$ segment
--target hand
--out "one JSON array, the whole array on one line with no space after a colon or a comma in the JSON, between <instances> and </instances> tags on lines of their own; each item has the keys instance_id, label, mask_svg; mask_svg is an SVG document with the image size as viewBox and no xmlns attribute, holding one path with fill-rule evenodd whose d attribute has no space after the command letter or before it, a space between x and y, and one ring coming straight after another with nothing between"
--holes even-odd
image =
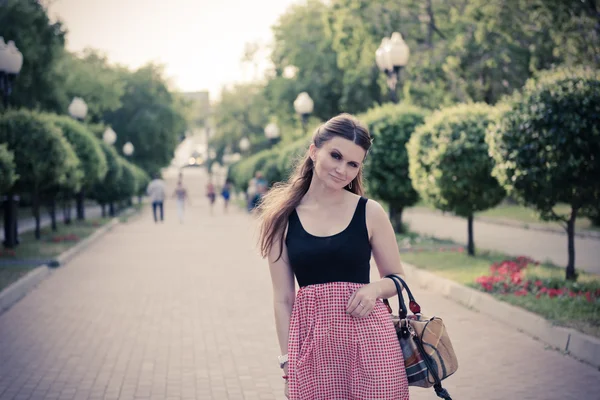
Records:
<instances>
[{"instance_id":1,"label":"hand","mask_svg":"<svg viewBox=\"0 0 600 400\"><path fill-rule=\"evenodd\" d=\"M380 291L379 287L373 282L362 287L354 292L348 301L347 312L352 316L358 318L363 318L368 316L373 310L376 304Z\"/></svg>"},{"instance_id":2,"label":"hand","mask_svg":"<svg viewBox=\"0 0 600 400\"><path fill-rule=\"evenodd\" d=\"M284 394L289 400L289 387L288 382L286 379L284 386Z\"/></svg>"}]
</instances>

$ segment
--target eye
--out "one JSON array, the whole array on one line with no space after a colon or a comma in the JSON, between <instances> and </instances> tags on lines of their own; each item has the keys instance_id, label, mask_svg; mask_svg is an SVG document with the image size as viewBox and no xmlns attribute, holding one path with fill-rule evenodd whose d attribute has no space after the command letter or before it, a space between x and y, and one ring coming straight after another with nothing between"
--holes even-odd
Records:
<instances>
[{"instance_id":1,"label":"eye","mask_svg":"<svg viewBox=\"0 0 600 400\"><path fill-rule=\"evenodd\" d=\"M357 163L353 162L351 162L350 165L354 168L358 168L359 166Z\"/></svg>"},{"instance_id":2,"label":"eye","mask_svg":"<svg viewBox=\"0 0 600 400\"><path fill-rule=\"evenodd\" d=\"M335 152L332 152L331 155L334 159L339 160L342 158L340 154Z\"/></svg>"}]
</instances>

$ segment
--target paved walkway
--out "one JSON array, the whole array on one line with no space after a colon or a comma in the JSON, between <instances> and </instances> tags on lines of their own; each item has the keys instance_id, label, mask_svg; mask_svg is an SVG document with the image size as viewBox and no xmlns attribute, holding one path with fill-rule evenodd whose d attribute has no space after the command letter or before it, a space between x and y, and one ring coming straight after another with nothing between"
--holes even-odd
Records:
<instances>
[{"instance_id":1,"label":"paved walkway","mask_svg":"<svg viewBox=\"0 0 600 400\"><path fill-rule=\"evenodd\" d=\"M273 322L271 286L267 267L254 248L255 224L247 214L233 211L224 216L218 203L213 216L209 215L203 192L202 177L186 172L186 182L193 193L193 204L183 225L177 222L173 202L167 204L165 224L154 225L148 210L140 217L118 227L45 281L35 290L0 317L0 399L158 399L265 400L282 399L282 380L275 360L279 352ZM600 371L554 351L545 349L544 345L512 329L427 291L415 290L424 310L445 317L460 363L460 370L446 382L455 399L503 400L508 399L596 399L600 389ZM431 390L415 388L410 391L414 400L436 399Z\"/></svg>"},{"instance_id":2,"label":"paved walkway","mask_svg":"<svg viewBox=\"0 0 600 400\"><path fill-rule=\"evenodd\" d=\"M526 255L540 261L549 261L558 266L567 266L567 236L557 233L536 231L475 220L474 225L474 239L476 248L495 250L515 256ZM466 219L419 210L407 210L403 217L405 221L410 224L410 230L444 239L450 239L459 243L467 243L467 223ZM600 274L600 239L576 237L575 242L576 251L575 255L576 267L592 273Z\"/></svg>"}]
</instances>

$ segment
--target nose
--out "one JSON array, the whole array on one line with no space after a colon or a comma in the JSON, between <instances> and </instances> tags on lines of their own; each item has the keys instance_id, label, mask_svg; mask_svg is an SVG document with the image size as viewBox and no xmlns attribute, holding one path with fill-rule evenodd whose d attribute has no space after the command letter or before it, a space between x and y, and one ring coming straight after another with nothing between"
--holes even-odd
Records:
<instances>
[{"instance_id":1,"label":"nose","mask_svg":"<svg viewBox=\"0 0 600 400\"><path fill-rule=\"evenodd\" d=\"M340 175L344 175L345 173L345 166L343 165L337 165L335 171L336 169L336 173Z\"/></svg>"}]
</instances>

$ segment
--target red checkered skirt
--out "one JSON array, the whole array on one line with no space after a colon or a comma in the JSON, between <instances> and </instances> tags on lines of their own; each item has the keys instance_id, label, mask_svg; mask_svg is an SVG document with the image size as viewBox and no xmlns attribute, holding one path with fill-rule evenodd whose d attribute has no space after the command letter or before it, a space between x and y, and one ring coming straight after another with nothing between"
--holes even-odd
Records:
<instances>
[{"instance_id":1,"label":"red checkered skirt","mask_svg":"<svg viewBox=\"0 0 600 400\"><path fill-rule=\"evenodd\" d=\"M301 287L297 294L291 317L288 349L289 400L409 400L409 391L402 353L388 310L382 302L378 301L375 308L367 318L355 318L346 313L349 297L364 284L345 282L334 282Z\"/></svg>"}]
</instances>

